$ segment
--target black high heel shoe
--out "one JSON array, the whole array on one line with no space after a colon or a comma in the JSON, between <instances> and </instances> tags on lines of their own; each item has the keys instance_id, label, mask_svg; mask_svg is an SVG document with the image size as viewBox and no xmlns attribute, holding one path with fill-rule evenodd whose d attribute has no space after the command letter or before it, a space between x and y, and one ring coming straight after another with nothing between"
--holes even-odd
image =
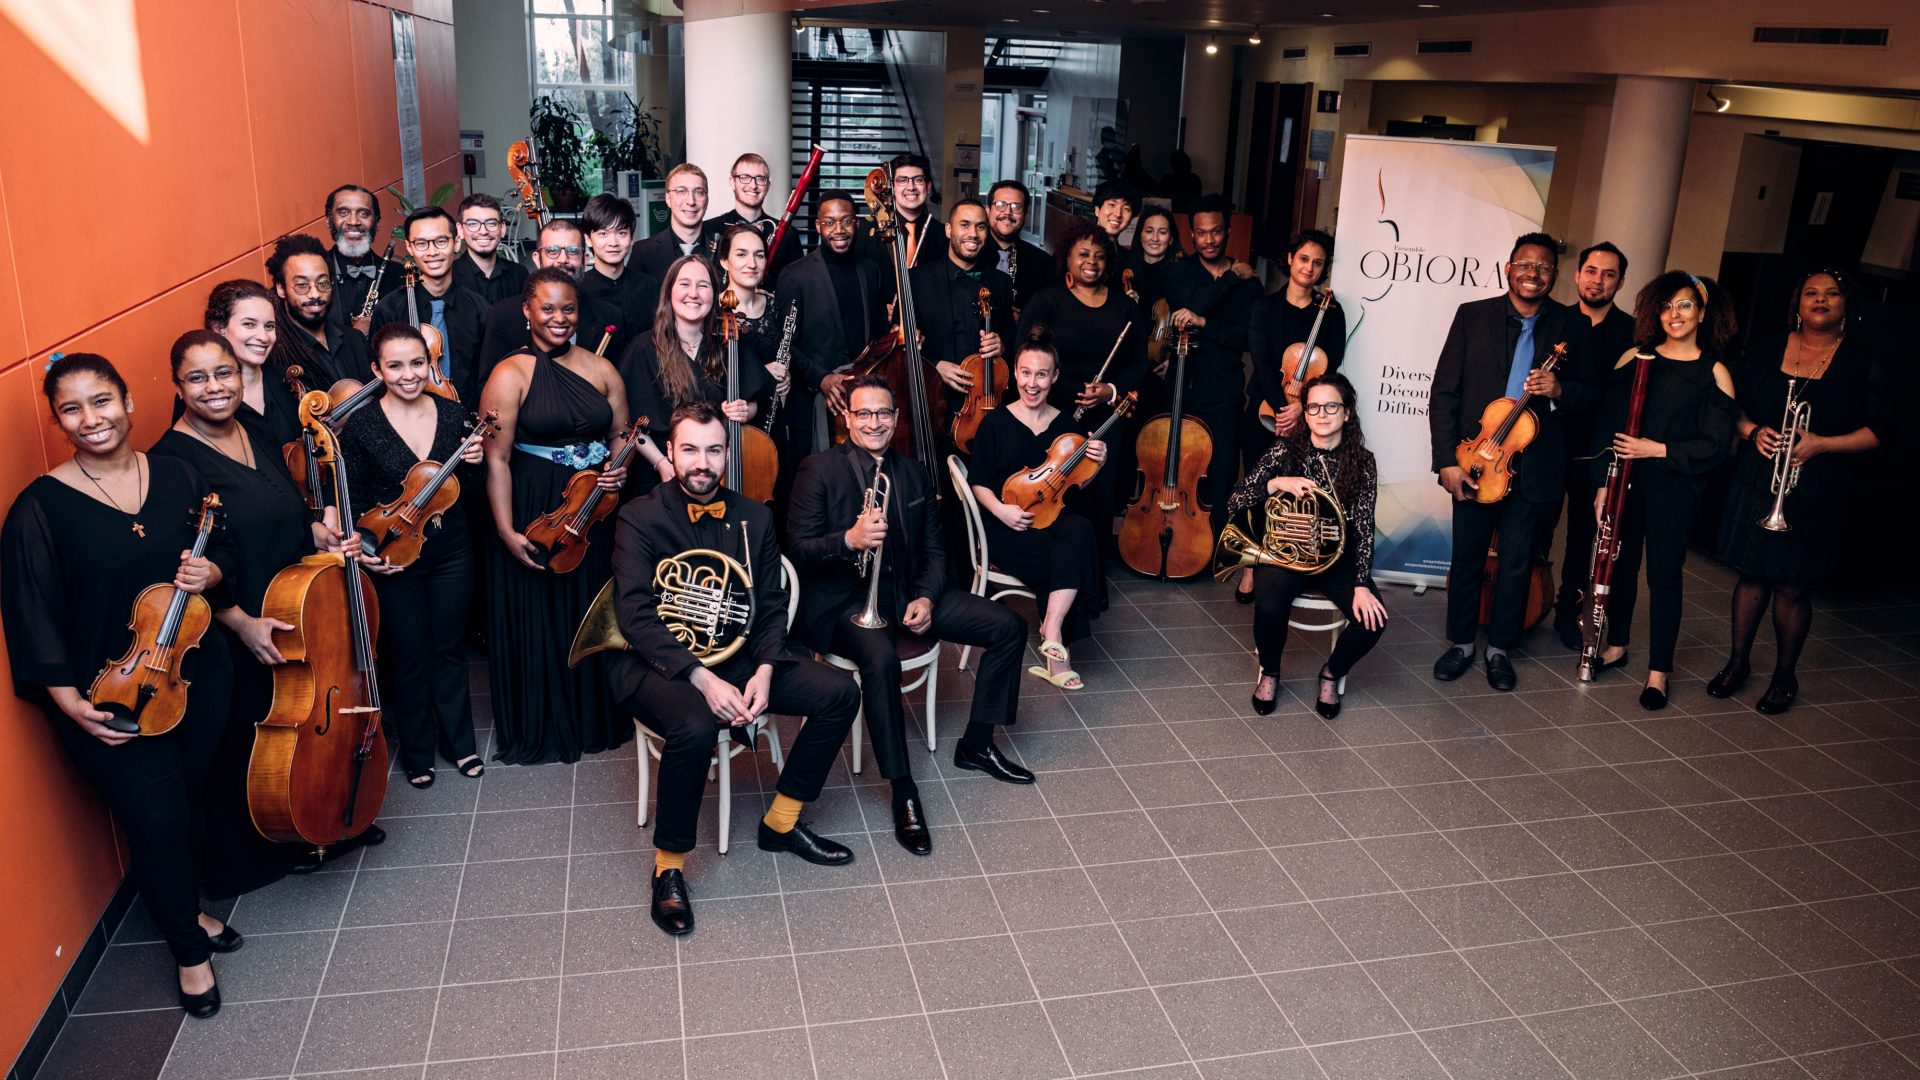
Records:
<instances>
[{"instance_id":1,"label":"black high heel shoe","mask_svg":"<svg viewBox=\"0 0 1920 1080\"><path fill-rule=\"evenodd\" d=\"M1736 664L1730 660L1709 682L1705 689L1709 696L1718 699L1724 699L1732 697L1743 687L1750 675L1750 667L1745 663Z\"/></svg>"},{"instance_id":2,"label":"black high heel shoe","mask_svg":"<svg viewBox=\"0 0 1920 1080\"><path fill-rule=\"evenodd\" d=\"M1256 596L1254 590L1250 588L1244 591L1240 590L1236 582L1234 593L1234 598L1237 603L1243 605L1250 605L1256 602Z\"/></svg>"},{"instance_id":3,"label":"black high heel shoe","mask_svg":"<svg viewBox=\"0 0 1920 1080\"><path fill-rule=\"evenodd\" d=\"M1263 672L1259 672L1256 677L1256 684L1254 693L1250 697L1250 703L1256 714L1264 716L1272 714L1277 707L1278 675L1272 676L1275 680L1274 697L1264 699L1258 696L1259 681L1270 676Z\"/></svg>"},{"instance_id":4,"label":"black high heel shoe","mask_svg":"<svg viewBox=\"0 0 1920 1080\"><path fill-rule=\"evenodd\" d=\"M215 953L231 953L240 949L244 944L244 937L239 931L230 925L226 925L218 935L208 935L208 948Z\"/></svg>"},{"instance_id":5,"label":"black high heel shoe","mask_svg":"<svg viewBox=\"0 0 1920 1080\"><path fill-rule=\"evenodd\" d=\"M208 1019L215 1015L221 1007L221 996L217 982L205 992L191 995L183 990L179 991L178 998L180 1005L187 1014L196 1019Z\"/></svg>"},{"instance_id":6,"label":"black high heel shoe","mask_svg":"<svg viewBox=\"0 0 1920 1080\"><path fill-rule=\"evenodd\" d=\"M1798 688L1797 678L1791 674L1783 675L1775 673L1767 689L1755 705L1757 711L1766 715L1777 715L1788 710L1797 698Z\"/></svg>"},{"instance_id":7,"label":"black high heel shoe","mask_svg":"<svg viewBox=\"0 0 1920 1080\"><path fill-rule=\"evenodd\" d=\"M1319 675L1319 691L1315 703L1315 710L1323 719L1332 720L1339 715L1342 705L1340 692L1338 688L1338 678L1324 665ZM1330 690L1336 700L1330 703L1324 700Z\"/></svg>"}]
</instances>

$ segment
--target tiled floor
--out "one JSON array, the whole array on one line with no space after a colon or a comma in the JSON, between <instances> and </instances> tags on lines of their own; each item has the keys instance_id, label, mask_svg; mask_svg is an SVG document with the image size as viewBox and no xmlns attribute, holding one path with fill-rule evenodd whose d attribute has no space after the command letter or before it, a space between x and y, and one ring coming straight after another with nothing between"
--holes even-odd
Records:
<instances>
[{"instance_id":1,"label":"tiled floor","mask_svg":"<svg viewBox=\"0 0 1920 1080\"><path fill-rule=\"evenodd\" d=\"M1674 706L1653 718L1636 707L1637 676L1576 689L1570 654L1536 630L1517 694L1493 695L1477 672L1448 687L1429 679L1444 598L1387 588L1393 620L1382 647L1353 677L1346 713L1331 725L1310 714L1304 678L1274 717L1249 716L1249 615L1212 582L1164 586L1114 572L1114 603L1076 659L1090 690L1067 696L1029 678L1012 748L1042 779L1024 790L950 769L970 677L949 668L940 679L941 756L914 755L936 834L936 856L916 860L893 843L882 782L838 769L812 823L857 849L854 866L832 871L760 853L750 841L770 767L738 761L732 854L717 856L711 796L690 870L700 929L675 943L647 921L648 833L635 823L633 748L570 766L494 768L478 783L445 772L428 793L392 786L383 847L242 899L231 915L249 944L217 964L227 1006L213 1022L184 1021L172 1004L168 959L136 906L49 1058L42 1077L691 1078L1284 1078L1867 1078L1920 1076L1920 602L1879 592L1825 603L1803 665L1804 704L1774 721L1701 693L1721 659L1728 574L1695 559ZM1325 641L1297 637L1288 673L1310 677Z\"/></svg>"}]
</instances>

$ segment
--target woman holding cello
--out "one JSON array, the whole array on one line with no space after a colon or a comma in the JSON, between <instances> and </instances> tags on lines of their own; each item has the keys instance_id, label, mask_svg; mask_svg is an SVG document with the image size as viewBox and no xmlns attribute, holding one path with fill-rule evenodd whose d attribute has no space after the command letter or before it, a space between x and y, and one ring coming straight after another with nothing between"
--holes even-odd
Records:
<instances>
[{"instance_id":1,"label":"woman holding cello","mask_svg":"<svg viewBox=\"0 0 1920 1080\"><path fill-rule=\"evenodd\" d=\"M58 743L114 814L128 843L133 881L173 955L182 1009L198 1018L211 1017L221 1005L209 954L239 949L242 935L199 909L200 845L195 822L227 714L231 665L221 636L208 635L180 661L179 676L192 681L181 720L162 735L137 735L108 725L117 718L88 701L93 681L134 639L127 626L138 595L157 583L197 597L219 589L234 563L232 548L217 531L200 557L192 557L197 532L193 515L211 492L204 479L179 460L135 452L130 443L133 404L124 379L104 357L83 353L65 356L49 364L42 386L55 423L73 448L73 456L33 481L15 500L0 531L0 605L15 691L42 708Z\"/></svg>"},{"instance_id":2,"label":"woman holding cello","mask_svg":"<svg viewBox=\"0 0 1920 1080\"><path fill-rule=\"evenodd\" d=\"M373 574L382 614L380 655L385 659L387 718L399 744L402 768L412 788L429 788L434 781L436 749L443 750L462 777L479 778L485 769L476 747L463 636L472 599L474 567L463 498L455 498L440 514L438 527L426 522L418 556L403 567L383 558L363 563ZM358 511L409 497L409 473L422 462L443 463L458 457L462 467L450 483L477 482L485 451L481 441L465 441L467 410L460 404L426 392L430 360L424 336L407 322L394 322L381 327L373 336L374 371L386 388L378 402L351 415L339 437Z\"/></svg>"},{"instance_id":3,"label":"woman holding cello","mask_svg":"<svg viewBox=\"0 0 1920 1080\"><path fill-rule=\"evenodd\" d=\"M1018 396L1004 407L990 411L977 433L969 469L970 486L981 508L988 545L994 565L1017 577L1042 600L1041 653L1046 663L1028 670L1062 690L1082 690L1085 685L1071 664L1067 646L1087 635L1102 578L1092 523L1084 516L1064 513L1046 528L1033 528L1033 514L1001 501L1002 482L1045 461L1055 439L1064 434L1087 434L1085 425L1049 400L1061 370L1059 356L1043 329L1027 340L1016 354L1012 376ZM1103 440L1086 443L1086 457L1097 463L1105 462L1108 446Z\"/></svg>"}]
</instances>

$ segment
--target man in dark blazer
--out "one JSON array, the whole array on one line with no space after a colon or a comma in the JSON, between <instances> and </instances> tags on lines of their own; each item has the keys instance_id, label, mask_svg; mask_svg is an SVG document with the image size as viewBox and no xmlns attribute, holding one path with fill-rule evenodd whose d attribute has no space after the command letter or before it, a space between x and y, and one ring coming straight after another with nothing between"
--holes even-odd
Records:
<instances>
[{"instance_id":1,"label":"man in dark blazer","mask_svg":"<svg viewBox=\"0 0 1920 1080\"><path fill-rule=\"evenodd\" d=\"M922 155L908 152L894 156L887 164L897 215L896 228L906 234L909 268L926 262L945 249L945 227L932 210L932 178L930 161ZM891 241L878 235L874 221L869 218L861 220L855 246L858 254L870 263L883 283L882 294L890 299L896 294Z\"/></svg>"},{"instance_id":2,"label":"man in dark blazer","mask_svg":"<svg viewBox=\"0 0 1920 1080\"><path fill-rule=\"evenodd\" d=\"M1004 179L995 183L988 196L989 220L994 242L988 252L995 268L1013 278L1015 308L1023 307L1029 298L1053 279L1054 259L1047 250L1024 239L1022 233L1032 197L1026 186L1018 180Z\"/></svg>"},{"instance_id":3,"label":"man in dark blazer","mask_svg":"<svg viewBox=\"0 0 1920 1080\"><path fill-rule=\"evenodd\" d=\"M1261 288L1227 252L1232 207L1220 195L1208 195L1197 202L1188 217L1196 249L1193 257L1176 260L1165 274L1164 285L1173 325L1190 329L1190 348L1186 363L1185 414L1204 423L1212 434L1213 455L1209 461L1201 497L1211 508L1212 527L1217 535L1226 522L1228 500L1237 479L1238 442L1237 425L1244 408L1247 379L1243 356L1247 352L1252 311L1264 295ZM1109 265L1109 280L1118 283L1120 267Z\"/></svg>"},{"instance_id":4,"label":"man in dark blazer","mask_svg":"<svg viewBox=\"0 0 1920 1080\"><path fill-rule=\"evenodd\" d=\"M685 255L710 255L711 237L704 219L709 200L707 181L704 171L690 163L683 163L671 169L666 179L666 202L669 213L668 227L634 244L630 262L661 283L662 288L672 287L664 278L674 262Z\"/></svg>"},{"instance_id":5,"label":"man in dark blazer","mask_svg":"<svg viewBox=\"0 0 1920 1080\"><path fill-rule=\"evenodd\" d=\"M943 257L923 259L909 274L917 325L923 338L922 357L935 365L946 392L950 416L970 387L970 379L959 363L975 353L988 360L1005 357L1005 343L1015 331L1012 318L1013 292L1011 280L983 260L989 237L986 209L977 199L967 198L954 205L949 220ZM988 291L989 322L981 319L979 292ZM939 432L944 455L951 433Z\"/></svg>"},{"instance_id":6,"label":"man in dark blazer","mask_svg":"<svg viewBox=\"0 0 1920 1080\"><path fill-rule=\"evenodd\" d=\"M969 725L955 749L954 764L1012 783L1033 783L1033 774L1002 756L991 740L995 728L1016 722L1021 658L1026 644L1026 621L1007 607L948 584L939 502L932 478L918 460L888 450L897 419L893 391L881 376L856 379L849 393L850 440L802 462L793 489L788 522L791 553L803 581L798 625L809 647L851 660L858 668L874 755L882 776L891 781L896 840L912 854L931 855L931 834L909 764L900 654L918 655L934 638L982 648ZM857 626L850 619L864 610L874 573L880 574L876 610L887 624L874 630ZM885 472L890 485L885 511L863 509L877 469Z\"/></svg>"},{"instance_id":7,"label":"man in dark blazer","mask_svg":"<svg viewBox=\"0 0 1920 1080\"><path fill-rule=\"evenodd\" d=\"M1485 557L1497 532L1501 554L1487 633L1487 679L1494 690L1509 691L1518 681L1507 653L1521 637L1530 568L1541 522L1565 491L1565 414L1590 411L1598 395L1588 318L1549 299L1557 268L1557 242L1540 232L1518 237L1505 270L1508 288L1505 295L1459 305L1435 369L1429 404L1432 465L1441 486L1454 498L1446 630L1450 646L1434 664L1435 679L1454 681L1474 665ZM1478 485L1456 462L1457 444L1478 434L1480 416L1488 404L1501 397L1518 398L1523 392L1533 394L1529 407L1538 421L1538 434L1520 458L1517 478L1505 499L1488 505L1473 501ZM1565 360L1553 372L1539 370L1556 344L1566 344Z\"/></svg>"},{"instance_id":8,"label":"man in dark blazer","mask_svg":"<svg viewBox=\"0 0 1920 1080\"><path fill-rule=\"evenodd\" d=\"M480 348L480 383L483 388L495 365L509 354L531 350L532 338L521 295L503 298L487 309L484 333ZM578 279L584 256L584 236L578 224L568 219L554 218L541 228L532 258L535 269L558 267ZM596 349L608 326L616 328L606 354L610 361L622 355L629 333L620 310L614 304L579 291L575 342L590 350ZM650 321L642 331L650 331Z\"/></svg>"},{"instance_id":9,"label":"man in dark blazer","mask_svg":"<svg viewBox=\"0 0 1920 1080\"><path fill-rule=\"evenodd\" d=\"M809 452L825 448L829 431L827 408L844 408L847 376L843 370L880 331L885 322L885 311L873 269L854 252L856 221L853 197L845 191L829 190L821 194L812 220L819 237L814 251L794 264L783 276L783 292L797 299L800 316L794 349L793 384L788 405L793 447Z\"/></svg>"},{"instance_id":10,"label":"man in dark blazer","mask_svg":"<svg viewBox=\"0 0 1920 1080\"><path fill-rule=\"evenodd\" d=\"M685 854L692 849L717 727L741 732L765 712L806 717L785 757L773 804L757 830L762 850L788 851L818 865L846 865L854 858L848 848L814 833L797 818L803 805L817 798L859 708L859 693L851 678L789 648L785 632L788 597L769 508L720 486L728 449L726 427L715 405L700 400L675 409L667 441L677 480L623 506L617 516L612 574L618 628L632 648L613 654L607 668L610 687L629 713L662 739L655 830L656 862L650 915L670 935L691 933L694 922L684 876ZM742 649L709 668L661 618L654 581L661 561L698 547L725 553L751 572L752 610Z\"/></svg>"},{"instance_id":11,"label":"man in dark blazer","mask_svg":"<svg viewBox=\"0 0 1920 1080\"><path fill-rule=\"evenodd\" d=\"M456 228L452 216L442 207L430 205L410 214L404 222L405 239L418 276L411 288L403 285L378 297L372 320L372 333L392 322L406 322L416 327L432 325L443 334L443 353L438 364L463 403L477 406L480 390L480 350L485 321L485 302L482 297L456 282L454 273Z\"/></svg>"}]
</instances>

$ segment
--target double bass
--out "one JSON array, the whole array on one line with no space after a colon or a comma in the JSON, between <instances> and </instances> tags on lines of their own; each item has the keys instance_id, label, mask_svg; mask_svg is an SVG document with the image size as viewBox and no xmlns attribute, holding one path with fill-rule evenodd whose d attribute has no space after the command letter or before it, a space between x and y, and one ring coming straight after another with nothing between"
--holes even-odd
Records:
<instances>
[{"instance_id":1,"label":"double bass","mask_svg":"<svg viewBox=\"0 0 1920 1080\"><path fill-rule=\"evenodd\" d=\"M1184 415L1184 374L1191 343L1190 330L1182 327L1176 336L1171 411L1147 422L1136 439L1136 453L1140 470L1139 493L1125 511L1118 544L1123 561L1136 572L1161 578L1186 578L1203 572L1211 562L1214 544L1210 510L1201 508L1197 490L1213 454L1212 434L1204 422Z\"/></svg>"},{"instance_id":2,"label":"double bass","mask_svg":"<svg viewBox=\"0 0 1920 1080\"><path fill-rule=\"evenodd\" d=\"M1289 404L1300 403L1306 381L1325 374L1330 364L1328 354L1316 344L1327 311L1334 299L1331 289L1321 291L1318 309L1305 342L1291 344L1284 350L1281 365L1284 376L1284 392ZM1269 402L1262 400L1259 406L1259 421L1269 434L1277 434L1277 413Z\"/></svg>"},{"instance_id":3,"label":"double bass","mask_svg":"<svg viewBox=\"0 0 1920 1080\"><path fill-rule=\"evenodd\" d=\"M372 584L356 560L334 551L306 556L274 577L263 600L261 616L291 624L292 630L273 630L272 640L286 662L272 667L273 697L268 716L257 724L247 780L248 807L258 832L270 840L311 844L322 851L366 832L379 813L385 797L389 763L375 663L379 605ZM308 393L300 403L301 422L314 443L316 464L326 466L343 520L353 520L347 474L334 431L324 420L331 404L326 392Z\"/></svg>"},{"instance_id":4,"label":"double bass","mask_svg":"<svg viewBox=\"0 0 1920 1080\"><path fill-rule=\"evenodd\" d=\"M160 735L175 728L184 716L189 686L180 669L187 655L198 646L211 624L212 610L204 596L187 594L169 583L157 583L144 588L135 599L129 626L135 637L124 655L100 671L86 695L94 708L109 715L103 726L127 734ZM218 493L210 493L202 500L191 556L201 558L216 524L221 501Z\"/></svg>"},{"instance_id":5,"label":"double bass","mask_svg":"<svg viewBox=\"0 0 1920 1080\"><path fill-rule=\"evenodd\" d=\"M1460 442L1456 450L1456 462L1477 485L1473 490L1474 500L1485 505L1505 499L1517 471L1519 456L1537 435L1539 420L1529 408L1533 394L1524 390L1517 399L1505 397L1494 399L1483 410L1478 434ZM1567 345L1560 341L1537 370L1543 373L1552 372L1565 358Z\"/></svg>"},{"instance_id":6,"label":"double bass","mask_svg":"<svg viewBox=\"0 0 1920 1080\"><path fill-rule=\"evenodd\" d=\"M952 419L951 434L956 448L963 453L968 453L981 424L991 410L998 408L1008 383L1009 373L1007 361L1001 356L988 361L976 351L960 363L971 379L970 387ZM990 289L983 287L978 290L978 303L983 327L991 327L992 314Z\"/></svg>"},{"instance_id":7,"label":"double bass","mask_svg":"<svg viewBox=\"0 0 1920 1080\"><path fill-rule=\"evenodd\" d=\"M1131 391L1114 405L1114 412L1088 437L1070 431L1057 436L1050 446L1045 460L1035 467L1015 473L1006 480L1001 491L1001 500L1033 515L1030 528L1046 528L1057 520L1064 507L1065 496L1071 489L1085 486L1098 472L1100 465L1086 455L1086 445L1091 441L1104 439L1107 432L1136 407L1139 391Z\"/></svg>"},{"instance_id":8,"label":"double bass","mask_svg":"<svg viewBox=\"0 0 1920 1080\"><path fill-rule=\"evenodd\" d=\"M428 525L438 529L442 516L458 502L461 490L455 472L469 447L493 433L498 427L497 412L490 411L478 420L445 463L421 460L407 470L399 497L365 511L357 521L358 529L370 537L371 553L400 568L417 562L424 546Z\"/></svg>"},{"instance_id":9,"label":"double bass","mask_svg":"<svg viewBox=\"0 0 1920 1080\"><path fill-rule=\"evenodd\" d=\"M428 352L428 375L424 388L427 393L454 402L459 402L458 393L441 367L446 345L444 335L429 322L422 323L418 310L417 294L415 290L419 275L410 262L405 283L409 322L423 336Z\"/></svg>"},{"instance_id":10,"label":"double bass","mask_svg":"<svg viewBox=\"0 0 1920 1080\"><path fill-rule=\"evenodd\" d=\"M765 503L772 499L779 468L778 450L771 436L760 427L741 424L728 418L725 422L729 437L725 483L727 488L740 493L753 501ZM732 289L728 289L719 300L723 336L726 348L726 401L738 400L740 396L738 298Z\"/></svg>"}]
</instances>

